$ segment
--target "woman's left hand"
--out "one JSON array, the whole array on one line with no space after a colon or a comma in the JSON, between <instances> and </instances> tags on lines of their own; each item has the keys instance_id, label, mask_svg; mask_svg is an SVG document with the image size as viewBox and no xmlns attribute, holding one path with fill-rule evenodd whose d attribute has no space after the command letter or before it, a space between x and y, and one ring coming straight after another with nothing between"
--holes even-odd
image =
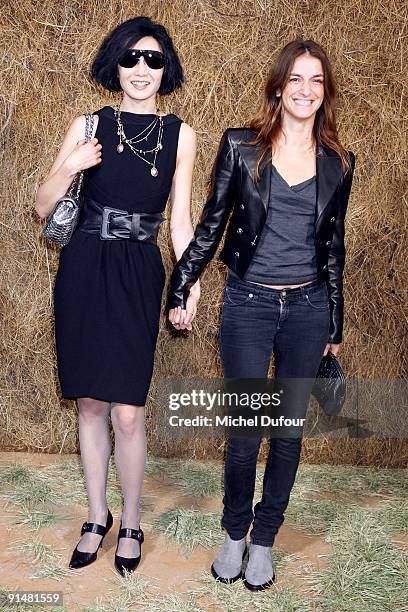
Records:
<instances>
[{"instance_id":1,"label":"woman's left hand","mask_svg":"<svg viewBox=\"0 0 408 612\"><path fill-rule=\"evenodd\" d=\"M327 355L329 351L336 357L340 349L340 344L334 344L328 343L325 348L323 356L325 356Z\"/></svg>"}]
</instances>

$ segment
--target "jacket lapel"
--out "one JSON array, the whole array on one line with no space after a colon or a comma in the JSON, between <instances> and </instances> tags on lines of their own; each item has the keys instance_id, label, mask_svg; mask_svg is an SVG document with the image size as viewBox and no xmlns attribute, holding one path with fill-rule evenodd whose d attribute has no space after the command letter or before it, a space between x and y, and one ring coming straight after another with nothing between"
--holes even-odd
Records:
<instances>
[{"instance_id":1,"label":"jacket lapel","mask_svg":"<svg viewBox=\"0 0 408 612\"><path fill-rule=\"evenodd\" d=\"M316 224L333 195L343 176L342 171L341 161L338 155L334 152L318 143L316 161L317 201L317 205ZM266 211L268 209L271 184L271 161L268 153L261 162L260 169L260 177L259 181L254 182L263 204ZM257 160L261 150L261 146L252 146L241 142L237 146L248 172L254 181Z\"/></svg>"},{"instance_id":2,"label":"jacket lapel","mask_svg":"<svg viewBox=\"0 0 408 612\"><path fill-rule=\"evenodd\" d=\"M258 181L254 181L257 160L261 150L261 146L248 145L241 143L237 145L240 153L248 172L253 180L266 211L268 209L271 180L271 165L270 156L267 154L262 161L259 170L260 177Z\"/></svg>"},{"instance_id":3,"label":"jacket lapel","mask_svg":"<svg viewBox=\"0 0 408 612\"><path fill-rule=\"evenodd\" d=\"M317 204L316 223L317 223L325 208L330 201L343 176L341 162L339 156L319 143L317 148L316 163L317 200Z\"/></svg>"}]
</instances>

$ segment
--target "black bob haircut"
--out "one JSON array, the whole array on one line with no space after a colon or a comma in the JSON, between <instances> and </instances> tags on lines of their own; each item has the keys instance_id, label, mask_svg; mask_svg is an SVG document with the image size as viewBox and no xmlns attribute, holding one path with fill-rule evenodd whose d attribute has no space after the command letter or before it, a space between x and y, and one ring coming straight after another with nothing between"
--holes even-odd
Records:
<instances>
[{"instance_id":1,"label":"black bob haircut","mask_svg":"<svg viewBox=\"0 0 408 612\"><path fill-rule=\"evenodd\" d=\"M160 88L158 92L161 95L166 95L181 87L184 81L183 70L179 58L172 41L165 27L144 16L140 16L125 21L110 32L103 41L96 55L91 68L91 75L96 82L110 91L116 92L121 91L121 87L118 74L118 62L127 50L137 43L142 38L148 36L155 38L159 44L165 57L165 64Z\"/></svg>"}]
</instances>

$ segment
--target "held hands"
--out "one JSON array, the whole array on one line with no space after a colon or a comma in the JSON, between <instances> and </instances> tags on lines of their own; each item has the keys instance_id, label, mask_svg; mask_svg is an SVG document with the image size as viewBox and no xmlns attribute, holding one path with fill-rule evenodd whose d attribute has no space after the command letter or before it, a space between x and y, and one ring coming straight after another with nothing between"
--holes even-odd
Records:
<instances>
[{"instance_id":1,"label":"held hands","mask_svg":"<svg viewBox=\"0 0 408 612\"><path fill-rule=\"evenodd\" d=\"M333 344L327 343L323 355L324 356L326 356L327 355L329 351L335 356L337 356L338 353L340 348L340 344Z\"/></svg>"},{"instance_id":2,"label":"held hands","mask_svg":"<svg viewBox=\"0 0 408 612\"><path fill-rule=\"evenodd\" d=\"M101 153L102 145L98 143L98 138L94 138L87 142L84 140L80 140L65 161L65 164L70 172L74 174L99 164L102 160L102 155Z\"/></svg>"},{"instance_id":3,"label":"held hands","mask_svg":"<svg viewBox=\"0 0 408 612\"><path fill-rule=\"evenodd\" d=\"M169 314L169 320L177 330L184 329L192 330L192 322L196 315L198 302L200 298L200 285L198 280L190 291L189 297L188 297L185 310L180 307L170 309Z\"/></svg>"}]
</instances>

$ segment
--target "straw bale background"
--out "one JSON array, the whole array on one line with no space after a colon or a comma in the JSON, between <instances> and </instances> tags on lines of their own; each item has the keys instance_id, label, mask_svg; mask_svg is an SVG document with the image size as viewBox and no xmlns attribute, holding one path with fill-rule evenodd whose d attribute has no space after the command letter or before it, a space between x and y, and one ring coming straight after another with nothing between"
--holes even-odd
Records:
<instances>
[{"instance_id":1,"label":"straw bale background","mask_svg":"<svg viewBox=\"0 0 408 612\"><path fill-rule=\"evenodd\" d=\"M167 25L184 63L187 84L182 92L161 101L162 110L178 114L197 131L199 143L193 199L195 221L203 204L210 167L221 134L226 127L242 125L255 112L266 73L279 48L298 35L314 38L325 47L334 65L341 94L338 119L342 142L357 154L357 168L347 221L346 315L342 362L348 375L369 378L405 377L407 372L406 329L407 246L406 167L406 48L407 4L402 0L281 0L203 1L57 0L0 2L1 191L2 201L0 216L1 305L0 384L1 449L72 453L77 447L75 403L60 400L56 375L52 315L52 285L58 262L58 251L40 238L41 223L33 211L35 187L50 167L69 121L80 113L112 103L118 99L97 89L87 76L92 57L106 32L118 23L137 14L145 14ZM194 332L188 337L170 333L163 316L148 413L150 448L160 455L219 456L223 446L196 441L184 448L161 436L160 414L156 411L154 396L157 379L166 376L212 376L221 374L217 345L221 292L226 270L220 262L213 262L203 277L203 295ZM304 459L390 465L404 464L408 455L405 441L311 440L305 442ZM162 232L161 246L168 271L172 265L168 229Z\"/></svg>"}]
</instances>

